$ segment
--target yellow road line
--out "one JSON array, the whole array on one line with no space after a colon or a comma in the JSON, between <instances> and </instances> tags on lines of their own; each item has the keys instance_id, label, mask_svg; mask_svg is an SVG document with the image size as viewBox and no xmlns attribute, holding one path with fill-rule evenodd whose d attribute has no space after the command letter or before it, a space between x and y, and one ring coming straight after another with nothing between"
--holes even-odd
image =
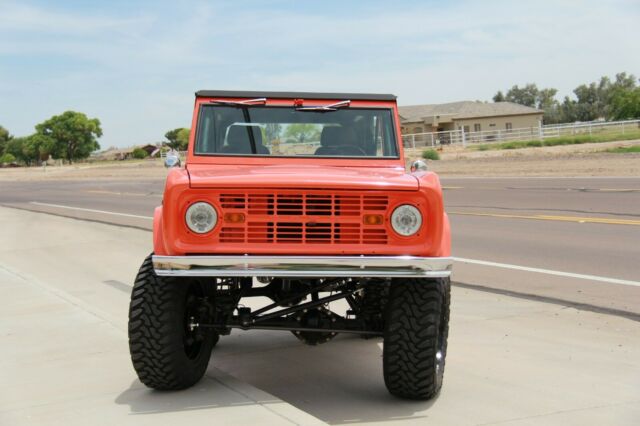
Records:
<instances>
[{"instance_id":1,"label":"yellow road line","mask_svg":"<svg viewBox=\"0 0 640 426\"><path fill-rule=\"evenodd\" d=\"M456 189L462 189L465 187L457 186L443 186L442 188L443 190Z\"/></svg>"},{"instance_id":2,"label":"yellow road line","mask_svg":"<svg viewBox=\"0 0 640 426\"><path fill-rule=\"evenodd\" d=\"M597 223L623 225L631 225L640 226L640 220L614 219L594 217L580 217L564 216L542 215L517 215L503 214L483 213L461 212L457 212L449 212L449 214L458 215L478 216L487 217L505 218L522 219L539 220L560 221L582 223Z\"/></svg>"},{"instance_id":3,"label":"yellow road line","mask_svg":"<svg viewBox=\"0 0 640 426\"><path fill-rule=\"evenodd\" d=\"M640 189L624 189L606 188L600 188L599 191L604 192L640 192Z\"/></svg>"}]
</instances>

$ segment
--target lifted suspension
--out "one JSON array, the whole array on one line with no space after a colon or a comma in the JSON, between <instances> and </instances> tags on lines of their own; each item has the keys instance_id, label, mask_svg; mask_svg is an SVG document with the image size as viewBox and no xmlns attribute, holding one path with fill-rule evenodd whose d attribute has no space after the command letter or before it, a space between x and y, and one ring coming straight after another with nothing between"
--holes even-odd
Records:
<instances>
[{"instance_id":1,"label":"lifted suspension","mask_svg":"<svg viewBox=\"0 0 640 426\"><path fill-rule=\"evenodd\" d=\"M338 333L348 333L372 336L379 336L383 334L379 331L368 330L364 321L359 318L349 318L349 313L358 312L358 306L353 294L360 290L356 282L331 279L312 285L304 291L270 304L253 312L250 308L242 307L235 308L237 315L218 317L210 323L197 323L193 321L189 324L189 328L214 328L220 330L228 330L233 328L246 330L255 329L290 331L297 335L310 336L310 332L325 336L321 341L327 341ZM346 299L350 308L345 318L326 309L325 305L340 299ZM271 312L276 308L303 299L309 296L313 297L311 301ZM318 292L338 291L338 293L320 298ZM262 291L250 291L253 295Z\"/></svg>"}]
</instances>

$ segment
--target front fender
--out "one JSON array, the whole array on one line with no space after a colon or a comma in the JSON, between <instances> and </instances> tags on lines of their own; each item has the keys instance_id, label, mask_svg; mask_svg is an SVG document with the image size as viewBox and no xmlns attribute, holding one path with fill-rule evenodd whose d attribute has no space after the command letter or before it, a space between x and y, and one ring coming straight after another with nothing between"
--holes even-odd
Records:
<instances>
[{"instance_id":1,"label":"front fender","mask_svg":"<svg viewBox=\"0 0 640 426\"><path fill-rule=\"evenodd\" d=\"M439 178L435 173L428 171L418 171L411 174L419 181L419 190L424 194L428 201L426 212L426 218L428 226L428 241L425 247L425 256L434 256L438 257L449 256L450 250L450 234L449 221L444 209L443 196L442 189Z\"/></svg>"},{"instance_id":2,"label":"front fender","mask_svg":"<svg viewBox=\"0 0 640 426\"><path fill-rule=\"evenodd\" d=\"M451 256L451 244L450 225L448 216L445 211L444 216L442 239L441 238L440 250L437 256L443 257L447 257Z\"/></svg>"},{"instance_id":3,"label":"front fender","mask_svg":"<svg viewBox=\"0 0 640 426\"><path fill-rule=\"evenodd\" d=\"M159 206L155 208L153 222L153 243L154 253L157 255L167 255L169 254L166 249L164 241L164 236L162 223L163 217L163 206Z\"/></svg>"}]
</instances>

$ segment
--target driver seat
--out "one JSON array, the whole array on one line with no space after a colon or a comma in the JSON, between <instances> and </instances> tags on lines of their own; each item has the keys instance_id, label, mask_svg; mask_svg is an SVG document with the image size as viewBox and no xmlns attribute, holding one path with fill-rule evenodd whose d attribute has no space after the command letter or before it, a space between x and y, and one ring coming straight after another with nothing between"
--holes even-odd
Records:
<instances>
[{"instance_id":1,"label":"driver seat","mask_svg":"<svg viewBox=\"0 0 640 426\"><path fill-rule=\"evenodd\" d=\"M325 126L322 131L320 140L321 146L315 151L315 155L321 156L326 155L351 155L353 148L357 149L358 145L357 136L355 132L352 128L347 128L340 126Z\"/></svg>"},{"instance_id":2,"label":"driver seat","mask_svg":"<svg viewBox=\"0 0 640 426\"><path fill-rule=\"evenodd\" d=\"M220 153L241 154L253 154L250 141L249 132L252 132L256 146L256 153L260 155L269 155L270 153L268 149L262 143L262 133L259 126L244 126L232 125L228 130L226 145L220 149Z\"/></svg>"}]
</instances>

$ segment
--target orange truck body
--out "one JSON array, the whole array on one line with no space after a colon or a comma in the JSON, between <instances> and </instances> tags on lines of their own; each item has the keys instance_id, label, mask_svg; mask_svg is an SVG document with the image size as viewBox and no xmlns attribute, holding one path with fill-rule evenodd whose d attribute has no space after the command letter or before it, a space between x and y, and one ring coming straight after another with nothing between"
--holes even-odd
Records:
<instances>
[{"instance_id":1,"label":"orange truck body","mask_svg":"<svg viewBox=\"0 0 640 426\"><path fill-rule=\"evenodd\" d=\"M156 208L154 218L154 254L163 256L242 254L265 255L402 255L428 257L450 257L450 228L443 204L442 190L438 176L430 171L406 171L396 101L353 100L350 107L392 109L399 156L392 159L253 156L203 156L195 154L195 131L191 132L185 167L171 168L166 181L163 204ZM201 235L191 232L184 221L187 207L198 201L206 201L218 211L218 222L210 232ZM394 208L403 204L411 204L419 209L424 219L421 228L415 235L404 237L393 231L390 220ZM194 108L192 129L196 129L201 106L210 102L212 98L197 95ZM266 106L292 106L296 99L292 98L267 99ZM309 99L304 100L319 106L330 105L342 99ZM363 218L370 216L382 216L382 220L368 223ZM229 97L228 101L243 101L248 98Z\"/></svg>"}]
</instances>

